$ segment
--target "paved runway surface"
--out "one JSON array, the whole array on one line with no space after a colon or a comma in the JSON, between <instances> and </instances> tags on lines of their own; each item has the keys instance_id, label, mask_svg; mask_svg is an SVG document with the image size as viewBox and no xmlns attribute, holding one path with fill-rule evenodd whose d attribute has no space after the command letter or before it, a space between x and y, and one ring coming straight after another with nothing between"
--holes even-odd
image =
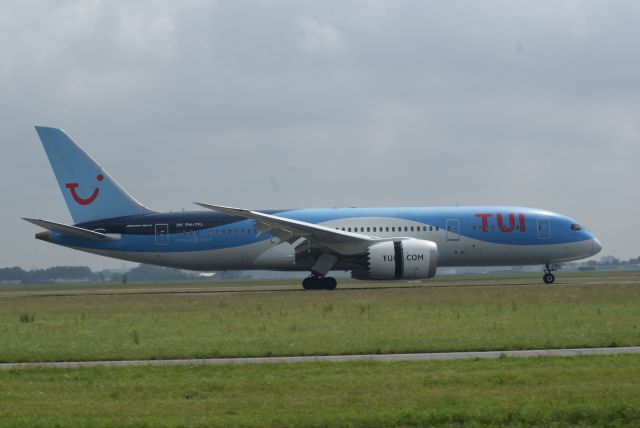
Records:
<instances>
[{"instance_id":1,"label":"paved runway surface","mask_svg":"<svg viewBox=\"0 0 640 428\"><path fill-rule=\"evenodd\" d=\"M528 358L533 357L558 356L603 355L632 354L640 353L640 346L634 347L592 348L558 349L497 351L398 354L350 355L279 357L231 358L157 360L90 361L78 362L15 363L0 363L0 369L49 368L107 367L134 366L189 365L219 365L242 364L289 363L314 362L378 361L386 362L393 361L457 360L462 359L494 359L504 357Z\"/></svg>"}]
</instances>

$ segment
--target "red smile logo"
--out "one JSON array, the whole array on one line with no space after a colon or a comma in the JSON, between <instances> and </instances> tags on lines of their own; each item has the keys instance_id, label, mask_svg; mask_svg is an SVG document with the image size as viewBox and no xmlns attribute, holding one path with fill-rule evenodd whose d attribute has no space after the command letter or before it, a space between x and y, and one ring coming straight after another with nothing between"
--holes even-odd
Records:
<instances>
[{"instance_id":1,"label":"red smile logo","mask_svg":"<svg viewBox=\"0 0 640 428\"><path fill-rule=\"evenodd\" d=\"M77 194L76 189L80 185L77 183L66 183L66 186L70 191L73 198L78 204L83 205L88 205L92 203L97 197L99 193L99 187L96 188L91 195L87 198L82 198ZM104 177L101 173L96 177L99 182L103 181Z\"/></svg>"}]
</instances>

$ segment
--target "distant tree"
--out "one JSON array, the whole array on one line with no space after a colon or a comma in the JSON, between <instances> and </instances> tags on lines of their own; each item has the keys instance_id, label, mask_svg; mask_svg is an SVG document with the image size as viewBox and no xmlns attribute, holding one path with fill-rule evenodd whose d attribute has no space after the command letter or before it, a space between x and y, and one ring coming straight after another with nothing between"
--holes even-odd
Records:
<instances>
[{"instance_id":1,"label":"distant tree","mask_svg":"<svg viewBox=\"0 0 640 428\"><path fill-rule=\"evenodd\" d=\"M128 272L129 280L132 281L168 281L191 280L198 278L194 274L186 273L178 269L163 267L142 264L132 269Z\"/></svg>"},{"instance_id":2,"label":"distant tree","mask_svg":"<svg viewBox=\"0 0 640 428\"><path fill-rule=\"evenodd\" d=\"M247 276L244 272L240 271L223 271L218 273L218 274L215 279L228 280L233 280L247 278Z\"/></svg>"},{"instance_id":3,"label":"distant tree","mask_svg":"<svg viewBox=\"0 0 640 428\"><path fill-rule=\"evenodd\" d=\"M600 264L609 265L618 265L620 264L620 260L618 258L611 256L602 256L600 260Z\"/></svg>"},{"instance_id":4,"label":"distant tree","mask_svg":"<svg viewBox=\"0 0 640 428\"><path fill-rule=\"evenodd\" d=\"M32 282L38 282L56 280L93 280L95 277L89 267L83 266L58 266L45 269L39 269L33 270L28 273L28 280Z\"/></svg>"},{"instance_id":5,"label":"distant tree","mask_svg":"<svg viewBox=\"0 0 640 428\"><path fill-rule=\"evenodd\" d=\"M0 268L0 280L9 281L24 281L28 278L28 273L19 267L10 267L6 268Z\"/></svg>"}]
</instances>

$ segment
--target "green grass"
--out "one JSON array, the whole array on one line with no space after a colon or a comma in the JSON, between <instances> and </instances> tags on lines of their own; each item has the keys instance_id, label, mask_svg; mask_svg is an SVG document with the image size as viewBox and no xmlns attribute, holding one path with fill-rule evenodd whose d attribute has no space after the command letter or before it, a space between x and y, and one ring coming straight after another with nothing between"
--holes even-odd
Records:
<instances>
[{"instance_id":1,"label":"green grass","mask_svg":"<svg viewBox=\"0 0 640 428\"><path fill-rule=\"evenodd\" d=\"M640 418L640 356L636 355L589 357L514 359L385 363L360 362L342 363L307 363L287 365L195 366L12 370L0 372L0 427L45 426L115 426L119 427L208 426L583 426L637 426Z\"/></svg>"},{"instance_id":2,"label":"green grass","mask_svg":"<svg viewBox=\"0 0 640 428\"><path fill-rule=\"evenodd\" d=\"M540 275L452 276L425 283L392 283L393 289L379 289L380 283L341 282L345 289L334 292L303 292L292 282L232 282L214 285L198 283L0 287L0 361L33 361L326 354L578 347L640 345L640 274L627 272L562 274L552 287L512 287L508 284L538 284ZM640 417L640 355L615 356L382 363L371 362L278 364L231 366L185 366L0 370L0 427L45 426L110 426L114 427L211 426L639 426ZM229 294L225 291L285 290ZM183 295L157 294L183 290ZM210 291L217 294L188 294Z\"/></svg>"},{"instance_id":3,"label":"green grass","mask_svg":"<svg viewBox=\"0 0 640 428\"><path fill-rule=\"evenodd\" d=\"M409 288L359 290L351 289L328 292L281 291L268 293L212 294L206 295L126 294L140 285L120 288L125 294L40 297L36 295L50 293L51 287L33 291L34 295L0 298L0 362L76 360L340 354L519 349L640 345L640 277L637 272L623 275L581 274L563 277L559 284L548 287L483 287L479 285L531 282L528 276L515 280L459 277L444 279L431 285L395 283ZM190 284L151 285L147 287L189 289ZM235 283L219 289L247 289L258 285ZM377 285L358 282L358 286L373 287ZM267 283L267 287L281 287L276 283Z\"/></svg>"}]
</instances>

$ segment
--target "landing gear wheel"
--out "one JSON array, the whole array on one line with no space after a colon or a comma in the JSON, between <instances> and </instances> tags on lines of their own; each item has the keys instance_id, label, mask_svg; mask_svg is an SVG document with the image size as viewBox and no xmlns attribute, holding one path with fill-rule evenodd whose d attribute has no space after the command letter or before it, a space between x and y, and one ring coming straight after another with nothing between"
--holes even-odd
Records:
<instances>
[{"instance_id":1,"label":"landing gear wheel","mask_svg":"<svg viewBox=\"0 0 640 428\"><path fill-rule=\"evenodd\" d=\"M313 275L308 277L303 280L302 285L305 290L323 290L321 289L330 290L334 290L337 285L337 281L332 277L322 277Z\"/></svg>"},{"instance_id":2,"label":"landing gear wheel","mask_svg":"<svg viewBox=\"0 0 640 428\"><path fill-rule=\"evenodd\" d=\"M303 280L302 285L305 290L311 290L318 289L319 282L319 278L315 276L309 276Z\"/></svg>"},{"instance_id":3,"label":"landing gear wheel","mask_svg":"<svg viewBox=\"0 0 640 428\"><path fill-rule=\"evenodd\" d=\"M555 280L555 275L551 272L560 268L560 265L556 264L552 264L546 263L545 266L543 279L544 283L548 284L552 284Z\"/></svg>"}]
</instances>

